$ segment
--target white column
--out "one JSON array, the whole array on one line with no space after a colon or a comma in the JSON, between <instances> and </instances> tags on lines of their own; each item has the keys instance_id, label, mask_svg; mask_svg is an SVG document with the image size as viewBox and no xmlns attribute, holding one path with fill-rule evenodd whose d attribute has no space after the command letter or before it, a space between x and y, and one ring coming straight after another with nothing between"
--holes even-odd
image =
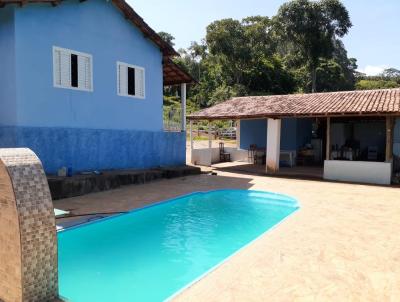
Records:
<instances>
[{"instance_id":1,"label":"white column","mask_svg":"<svg viewBox=\"0 0 400 302\"><path fill-rule=\"evenodd\" d=\"M181 129L182 131L186 131L186 93L186 83L182 83L181 86L181 123Z\"/></svg>"},{"instance_id":2,"label":"white column","mask_svg":"<svg viewBox=\"0 0 400 302\"><path fill-rule=\"evenodd\" d=\"M267 154L266 165L266 172L276 172L279 170L280 150L281 125L281 119L272 119L268 118L267 135L267 143L266 150Z\"/></svg>"}]
</instances>

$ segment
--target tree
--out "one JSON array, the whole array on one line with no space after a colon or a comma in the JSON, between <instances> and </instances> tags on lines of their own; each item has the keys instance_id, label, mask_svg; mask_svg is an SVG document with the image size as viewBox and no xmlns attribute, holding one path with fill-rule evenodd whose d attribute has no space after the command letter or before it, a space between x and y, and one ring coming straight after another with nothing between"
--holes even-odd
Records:
<instances>
[{"instance_id":1,"label":"tree","mask_svg":"<svg viewBox=\"0 0 400 302\"><path fill-rule=\"evenodd\" d=\"M393 68L387 68L389 69L385 69L380 75L381 77L388 78L400 78L400 70Z\"/></svg>"},{"instance_id":2,"label":"tree","mask_svg":"<svg viewBox=\"0 0 400 302\"><path fill-rule=\"evenodd\" d=\"M395 88L400 88L400 71L394 68L387 68L380 74L376 76L367 76L366 74L360 73L356 74L357 79L356 88L358 90L382 89Z\"/></svg>"},{"instance_id":3,"label":"tree","mask_svg":"<svg viewBox=\"0 0 400 302\"><path fill-rule=\"evenodd\" d=\"M352 26L348 11L339 0L321 0L316 2L308 0L294 0L282 5L274 19L274 29L281 42L285 44L284 48L288 50L301 61L305 60L307 63L307 68L311 78L311 91L315 92L317 88L317 69L321 59L331 59L335 49L335 41L347 34L348 30Z\"/></svg>"},{"instance_id":4,"label":"tree","mask_svg":"<svg viewBox=\"0 0 400 302\"><path fill-rule=\"evenodd\" d=\"M373 79L360 79L356 84L356 89L359 90L383 89L395 88L399 88L400 84L393 80L387 80L379 79L381 80Z\"/></svg>"},{"instance_id":5,"label":"tree","mask_svg":"<svg viewBox=\"0 0 400 302\"><path fill-rule=\"evenodd\" d=\"M219 76L227 86L235 86L233 90L239 93L239 95L248 94L256 94L289 93L294 91L294 80L292 75L286 71L283 65L282 59L276 52L276 47L272 32L272 22L268 17L260 16L253 16L241 20L225 19L213 22L207 28L207 33L205 41L209 54L207 60L211 63L214 74Z\"/></svg>"},{"instance_id":6,"label":"tree","mask_svg":"<svg viewBox=\"0 0 400 302\"><path fill-rule=\"evenodd\" d=\"M166 32L164 32L162 31L157 34L166 42L171 46L173 47L175 46L174 39L175 41L175 37L170 34Z\"/></svg>"}]
</instances>

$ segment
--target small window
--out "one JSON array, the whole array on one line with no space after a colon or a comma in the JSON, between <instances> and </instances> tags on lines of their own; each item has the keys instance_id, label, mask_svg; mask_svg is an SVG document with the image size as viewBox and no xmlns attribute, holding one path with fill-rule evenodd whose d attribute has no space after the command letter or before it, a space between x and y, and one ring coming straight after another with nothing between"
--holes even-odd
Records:
<instances>
[{"instance_id":1,"label":"small window","mask_svg":"<svg viewBox=\"0 0 400 302\"><path fill-rule=\"evenodd\" d=\"M145 99L145 72L144 68L120 62L117 62L117 88L119 96L125 96Z\"/></svg>"},{"instance_id":2,"label":"small window","mask_svg":"<svg viewBox=\"0 0 400 302\"><path fill-rule=\"evenodd\" d=\"M53 47L53 62L54 82L54 86L58 88L76 89L78 90L91 91L93 90L92 73L92 57L91 55L71 50L57 47Z\"/></svg>"}]
</instances>

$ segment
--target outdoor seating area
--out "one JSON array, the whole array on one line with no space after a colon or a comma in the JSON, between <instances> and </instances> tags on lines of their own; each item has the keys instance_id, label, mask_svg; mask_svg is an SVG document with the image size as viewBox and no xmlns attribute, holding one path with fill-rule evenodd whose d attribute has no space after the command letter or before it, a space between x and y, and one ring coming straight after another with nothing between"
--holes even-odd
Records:
<instances>
[{"instance_id":1,"label":"outdoor seating area","mask_svg":"<svg viewBox=\"0 0 400 302\"><path fill-rule=\"evenodd\" d=\"M234 98L225 102L203 110L189 116L191 124L201 120L208 120L211 128L211 122L219 120L236 120L237 130L236 149L230 149L230 154L242 154L238 156L231 156L232 160L264 166L264 174L278 173L281 168L310 167L318 167L322 169L324 178L330 180L371 183L388 185L397 181L400 174L399 158L400 154L400 118L396 117L400 93L399 89L384 90L356 91L276 96L267 96ZM211 142L209 148L193 149L192 163L209 166L222 162L212 156ZM196 161L196 155L201 153L208 161ZM346 105L340 100L346 99Z\"/></svg>"}]
</instances>

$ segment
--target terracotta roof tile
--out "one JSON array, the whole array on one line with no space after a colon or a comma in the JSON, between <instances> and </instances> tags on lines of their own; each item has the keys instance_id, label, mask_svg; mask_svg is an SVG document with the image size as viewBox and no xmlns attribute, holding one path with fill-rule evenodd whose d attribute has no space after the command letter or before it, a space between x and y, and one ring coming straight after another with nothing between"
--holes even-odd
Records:
<instances>
[{"instance_id":1,"label":"terracotta roof tile","mask_svg":"<svg viewBox=\"0 0 400 302\"><path fill-rule=\"evenodd\" d=\"M301 117L314 116L367 115L400 115L400 89L389 89L337 92L305 94L237 97L209 108L194 113L187 118L192 119L232 119L245 118L268 117L286 117L297 116Z\"/></svg>"}]
</instances>

